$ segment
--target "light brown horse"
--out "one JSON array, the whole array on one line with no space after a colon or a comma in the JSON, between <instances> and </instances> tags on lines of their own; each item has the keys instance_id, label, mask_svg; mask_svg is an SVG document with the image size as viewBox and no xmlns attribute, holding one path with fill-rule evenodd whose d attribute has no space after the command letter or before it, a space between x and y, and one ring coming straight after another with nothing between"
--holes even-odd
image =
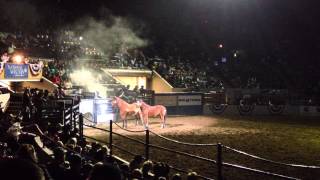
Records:
<instances>
[{"instance_id":1,"label":"light brown horse","mask_svg":"<svg viewBox=\"0 0 320 180\"><path fill-rule=\"evenodd\" d=\"M151 117L155 117L160 116L161 122L162 120L161 128L164 128L166 124L166 120L167 110L163 105L158 105L152 106L147 104L142 100L138 100L137 103L141 108L144 120L144 124L146 129L148 129L149 119L147 118Z\"/></svg>"},{"instance_id":2,"label":"light brown horse","mask_svg":"<svg viewBox=\"0 0 320 180\"><path fill-rule=\"evenodd\" d=\"M115 96L112 101L112 107L113 107L117 106L119 110L120 117L123 122L123 128L127 128L127 115L135 115L133 116L139 115L140 118L143 124L142 110L141 112L140 106L136 103L134 103L130 104L120 98Z\"/></svg>"}]
</instances>

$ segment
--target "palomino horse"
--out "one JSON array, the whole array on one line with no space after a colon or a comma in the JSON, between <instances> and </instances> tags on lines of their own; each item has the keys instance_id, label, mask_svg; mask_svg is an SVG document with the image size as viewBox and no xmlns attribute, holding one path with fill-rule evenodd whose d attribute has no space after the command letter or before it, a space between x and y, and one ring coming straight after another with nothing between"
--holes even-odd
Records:
<instances>
[{"instance_id":1,"label":"palomino horse","mask_svg":"<svg viewBox=\"0 0 320 180\"><path fill-rule=\"evenodd\" d=\"M127 115L135 115L133 116L139 115L140 119L143 120L142 113L140 107L137 103L130 104L126 102L120 98L115 96L113 100L112 101L112 107L118 106L119 110L120 117L123 122L123 128L127 128L127 118L126 120Z\"/></svg>"},{"instance_id":2,"label":"palomino horse","mask_svg":"<svg viewBox=\"0 0 320 180\"><path fill-rule=\"evenodd\" d=\"M151 117L155 117L160 116L161 122L162 120L161 128L163 128L165 127L167 111L165 107L162 105L157 105L153 106L146 104L143 100L139 100L138 99L137 104L141 107L144 120L145 127L147 130L149 121L148 118Z\"/></svg>"}]
</instances>

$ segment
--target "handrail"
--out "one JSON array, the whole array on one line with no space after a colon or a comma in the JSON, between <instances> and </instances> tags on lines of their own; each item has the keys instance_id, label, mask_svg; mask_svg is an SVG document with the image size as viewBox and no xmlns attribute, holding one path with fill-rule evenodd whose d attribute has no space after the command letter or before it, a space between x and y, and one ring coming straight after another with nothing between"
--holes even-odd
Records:
<instances>
[{"instance_id":1,"label":"handrail","mask_svg":"<svg viewBox=\"0 0 320 180\"><path fill-rule=\"evenodd\" d=\"M320 169L320 167L318 166L311 166L296 164L291 164L275 161L264 158L254 155L247 153L243 151L238 150L224 145L221 145L228 150L230 150L237 153L247 156L251 157L252 158L264 161L275 164L286 166L294 167L305 168L316 169Z\"/></svg>"},{"instance_id":2,"label":"handrail","mask_svg":"<svg viewBox=\"0 0 320 180\"><path fill-rule=\"evenodd\" d=\"M179 168L177 168L173 166L169 165L170 168L175 170L179 172L182 172L186 174L190 172ZM198 174L197 176L203 179L208 180L215 180L213 178L209 178Z\"/></svg>"},{"instance_id":3,"label":"handrail","mask_svg":"<svg viewBox=\"0 0 320 180\"><path fill-rule=\"evenodd\" d=\"M114 144L112 144L112 146L118 149L131 155L134 156L139 155L137 154L136 154L130 151L126 150L126 149Z\"/></svg>"},{"instance_id":4,"label":"handrail","mask_svg":"<svg viewBox=\"0 0 320 180\"><path fill-rule=\"evenodd\" d=\"M230 167L231 167L244 170L260 174L262 174L270 176L282 178L287 179L295 180L299 180L301 179L292 177L279 174L269 172L256 169L252 168L249 168L244 166L228 163L223 163L223 166Z\"/></svg>"},{"instance_id":5,"label":"handrail","mask_svg":"<svg viewBox=\"0 0 320 180\"><path fill-rule=\"evenodd\" d=\"M115 134L121 137L123 137L131 140L141 144L145 144L143 141L137 140L133 138L127 136L114 132L112 133ZM86 125L88 124L83 124L84 126L89 127L100 130L105 132L109 132L111 131L105 129L94 127L96 126Z\"/></svg>"},{"instance_id":6,"label":"handrail","mask_svg":"<svg viewBox=\"0 0 320 180\"><path fill-rule=\"evenodd\" d=\"M172 142L179 144L193 146L217 146L217 144L210 144L212 143L205 144L195 143L191 143L179 141L172 139L166 137L155 133L155 132L149 130L149 132L150 132L155 135L158 136L158 137L166 140Z\"/></svg>"},{"instance_id":7,"label":"handrail","mask_svg":"<svg viewBox=\"0 0 320 180\"><path fill-rule=\"evenodd\" d=\"M183 151L178 151L163 147L151 144L149 144L149 146L155 148L170 152L176 153L182 155L189 156L187 157L192 157L198 159L204 160L205 161L210 162L215 164L216 162L216 161L211 159L195 155L189 153L181 152Z\"/></svg>"},{"instance_id":8,"label":"handrail","mask_svg":"<svg viewBox=\"0 0 320 180\"><path fill-rule=\"evenodd\" d=\"M126 129L122 127L115 122L112 122L119 127L121 129L128 132L137 133L145 132L145 130L137 130L135 131Z\"/></svg>"}]
</instances>

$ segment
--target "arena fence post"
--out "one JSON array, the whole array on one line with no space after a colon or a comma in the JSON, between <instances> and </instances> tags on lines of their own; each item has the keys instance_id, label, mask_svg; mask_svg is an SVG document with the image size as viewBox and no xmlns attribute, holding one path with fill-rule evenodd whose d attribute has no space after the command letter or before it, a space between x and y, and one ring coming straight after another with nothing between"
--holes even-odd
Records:
<instances>
[{"instance_id":1,"label":"arena fence post","mask_svg":"<svg viewBox=\"0 0 320 180\"><path fill-rule=\"evenodd\" d=\"M79 129L80 139L83 139L83 115L81 112L79 115Z\"/></svg>"},{"instance_id":2,"label":"arena fence post","mask_svg":"<svg viewBox=\"0 0 320 180\"><path fill-rule=\"evenodd\" d=\"M149 160L149 130L147 129L144 131L146 132L145 141L145 156L146 160Z\"/></svg>"},{"instance_id":3,"label":"arena fence post","mask_svg":"<svg viewBox=\"0 0 320 180\"><path fill-rule=\"evenodd\" d=\"M216 159L217 167L217 178L218 180L222 180L223 179L222 174L222 147L221 143L218 143L217 146L217 161Z\"/></svg>"},{"instance_id":4,"label":"arena fence post","mask_svg":"<svg viewBox=\"0 0 320 180\"><path fill-rule=\"evenodd\" d=\"M111 157L113 152L112 149L112 134L114 133L112 131L113 127L112 129L113 122L111 119L109 122L109 143L110 155Z\"/></svg>"}]
</instances>

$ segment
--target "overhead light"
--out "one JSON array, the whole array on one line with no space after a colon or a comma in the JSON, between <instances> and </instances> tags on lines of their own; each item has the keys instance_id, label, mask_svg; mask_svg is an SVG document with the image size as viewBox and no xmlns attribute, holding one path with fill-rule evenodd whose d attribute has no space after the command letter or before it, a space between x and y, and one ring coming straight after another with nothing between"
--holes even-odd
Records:
<instances>
[{"instance_id":1,"label":"overhead light","mask_svg":"<svg viewBox=\"0 0 320 180\"><path fill-rule=\"evenodd\" d=\"M24 58L20 55L14 55L13 58L13 62L19 64L21 64L23 59Z\"/></svg>"}]
</instances>

